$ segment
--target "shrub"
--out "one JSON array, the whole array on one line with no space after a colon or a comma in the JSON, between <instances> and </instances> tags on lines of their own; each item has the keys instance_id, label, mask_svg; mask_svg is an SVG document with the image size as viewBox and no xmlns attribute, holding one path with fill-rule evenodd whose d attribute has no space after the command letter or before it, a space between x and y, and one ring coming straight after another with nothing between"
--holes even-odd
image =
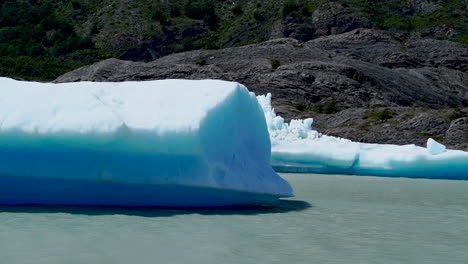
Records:
<instances>
[{"instance_id":1,"label":"shrub","mask_svg":"<svg viewBox=\"0 0 468 264\"><path fill-rule=\"evenodd\" d=\"M96 24L93 24L92 29L91 27L90 35L95 35L99 33L99 30Z\"/></svg>"},{"instance_id":2,"label":"shrub","mask_svg":"<svg viewBox=\"0 0 468 264\"><path fill-rule=\"evenodd\" d=\"M459 118L468 117L468 113L466 112L465 112L459 108L455 108L453 112L449 115L450 120L452 121Z\"/></svg>"},{"instance_id":3,"label":"shrub","mask_svg":"<svg viewBox=\"0 0 468 264\"><path fill-rule=\"evenodd\" d=\"M82 7L80 3L78 1L74 0L72 1L72 5L73 9L74 9L76 10L81 8Z\"/></svg>"},{"instance_id":4,"label":"shrub","mask_svg":"<svg viewBox=\"0 0 468 264\"><path fill-rule=\"evenodd\" d=\"M362 74L357 71L355 71L352 77L352 79L360 83L364 82L363 81L363 77Z\"/></svg>"},{"instance_id":5,"label":"shrub","mask_svg":"<svg viewBox=\"0 0 468 264\"><path fill-rule=\"evenodd\" d=\"M243 14L243 10L240 4L238 4L234 6L231 10L234 15L238 16Z\"/></svg>"},{"instance_id":6,"label":"shrub","mask_svg":"<svg viewBox=\"0 0 468 264\"><path fill-rule=\"evenodd\" d=\"M295 106L296 109L300 111L305 111L306 107L305 107L304 103L300 102L302 103L297 103Z\"/></svg>"},{"instance_id":7,"label":"shrub","mask_svg":"<svg viewBox=\"0 0 468 264\"><path fill-rule=\"evenodd\" d=\"M174 18L176 17L180 17L181 15L181 11L179 6L172 6L169 11L170 17Z\"/></svg>"},{"instance_id":8,"label":"shrub","mask_svg":"<svg viewBox=\"0 0 468 264\"><path fill-rule=\"evenodd\" d=\"M303 7L301 10L301 12L302 16L306 17L310 17L312 14L312 13L309 9L308 7Z\"/></svg>"},{"instance_id":9,"label":"shrub","mask_svg":"<svg viewBox=\"0 0 468 264\"><path fill-rule=\"evenodd\" d=\"M385 110L379 112L376 114L376 118L381 121L387 120L392 118L392 117L397 114L396 113L387 109L383 109Z\"/></svg>"},{"instance_id":10,"label":"shrub","mask_svg":"<svg viewBox=\"0 0 468 264\"><path fill-rule=\"evenodd\" d=\"M215 49L219 48L218 41L219 41L220 35L218 32L213 31L209 31L200 35L200 39L196 41L195 40L195 45L197 48L206 49Z\"/></svg>"},{"instance_id":11,"label":"shrub","mask_svg":"<svg viewBox=\"0 0 468 264\"><path fill-rule=\"evenodd\" d=\"M196 61L196 64L200 66L204 66L207 65L207 61L205 60L200 60Z\"/></svg>"},{"instance_id":12,"label":"shrub","mask_svg":"<svg viewBox=\"0 0 468 264\"><path fill-rule=\"evenodd\" d=\"M395 63L389 62L385 63L382 63L381 66L384 67L391 69L393 68L394 64Z\"/></svg>"},{"instance_id":13,"label":"shrub","mask_svg":"<svg viewBox=\"0 0 468 264\"><path fill-rule=\"evenodd\" d=\"M364 122L360 127L360 129L364 130L365 131L369 131L369 129L373 122L371 121L366 121L368 122Z\"/></svg>"},{"instance_id":14,"label":"shrub","mask_svg":"<svg viewBox=\"0 0 468 264\"><path fill-rule=\"evenodd\" d=\"M322 104L321 106L320 104L318 108L315 108L312 110L318 113L323 113L324 111Z\"/></svg>"},{"instance_id":15,"label":"shrub","mask_svg":"<svg viewBox=\"0 0 468 264\"><path fill-rule=\"evenodd\" d=\"M214 30L216 30L217 29L219 25L220 19L217 15L213 13L213 14L205 16L204 18L204 22L208 25L209 29Z\"/></svg>"},{"instance_id":16,"label":"shrub","mask_svg":"<svg viewBox=\"0 0 468 264\"><path fill-rule=\"evenodd\" d=\"M253 18L258 21L264 21L266 19L264 14L261 12L257 10L253 13Z\"/></svg>"},{"instance_id":17,"label":"shrub","mask_svg":"<svg viewBox=\"0 0 468 264\"><path fill-rule=\"evenodd\" d=\"M195 47L194 43L192 39L193 38L184 38L182 42L182 51L189 51L194 49Z\"/></svg>"},{"instance_id":18,"label":"shrub","mask_svg":"<svg viewBox=\"0 0 468 264\"><path fill-rule=\"evenodd\" d=\"M393 118L396 114L396 112L386 109L384 109L384 110L376 112L373 112L364 116L364 118L368 118L371 117L375 119L380 121L384 121Z\"/></svg>"},{"instance_id":19,"label":"shrub","mask_svg":"<svg viewBox=\"0 0 468 264\"><path fill-rule=\"evenodd\" d=\"M160 20L164 14L164 10L162 8L158 8L154 10L153 11L152 16L152 20L156 21L160 21Z\"/></svg>"},{"instance_id":20,"label":"shrub","mask_svg":"<svg viewBox=\"0 0 468 264\"><path fill-rule=\"evenodd\" d=\"M287 0L284 4L282 12L283 17L286 17L291 13L299 9L300 7L296 1L294 0Z\"/></svg>"},{"instance_id":21,"label":"shrub","mask_svg":"<svg viewBox=\"0 0 468 264\"><path fill-rule=\"evenodd\" d=\"M46 55L46 51L42 46L36 45L38 46L34 46L29 50L28 55L33 58L35 58L41 56Z\"/></svg>"},{"instance_id":22,"label":"shrub","mask_svg":"<svg viewBox=\"0 0 468 264\"><path fill-rule=\"evenodd\" d=\"M67 72L84 65L73 62L59 60L52 58L33 58L22 56L20 57L0 57L0 76L7 76L17 78L21 78L29 80L39 80L50 81Z\"/></svg>"},{"instance_id":23,"label":"shrub","mask_svg":"<svg viewBox=\"0 0 468 264\"><path fill-rule=\"evenodd\" d=\"M334 99L332 100L326 104L323 110L324 113L327 114L332 114L337 112L336 103L336 102Z\"/></svg>"},{"instance_id":24,"label":"shrub","mask_svg":"<svg viewBox=\"0 0 468 264\"><path fill-rule=\"evenodd\" d=\"M31 0L27 1L0 1L0 76L7 76L26 79L43 80L51 80L68 71L84 65L81 59L81 54L88 54L87 59L91 64L100 58L96 54L100 51L95 48L91 38L83 38L77 35L71 23L64 18L57 17L54 13L54 7L47 1L40 1ZM80 0L69 1L69 8L82 8ZM97 28L94 24L91 28L92 35L96 33Z\"/></svg>"},{"instance_id":25,"label":"shrub","mask_svg":"<svg viewBox=\"0 0 468 264\"><path fill-rule=\"evenodd\" d=\"M208 16L208 17L211 16L215 15L215 8L213 4L214 3L209 2L203 3L194 3L190 1L186 3L185 10L185 15L190 18L192 19L196 19L200 20L203 19Z\"/></svg>"},{"instance_id":26,"label":"shrub","mask_svg":"<svg viewBox=\"0 0 468 264\"><path fill-rule=\"evenodd\" d=\"M468 33L465 34L460 37L454 39L454 41L467 45L468 45Z\"/></svg>"},{"instance_id":27,"label":"shrub","mask_svg":"<svg viewBox=\"0 0 468 264\"><path fill-rule=\"evenodd\" d=\"M53 15L53 9L49 3L35 4L28 3L27 1L0 1L1 6L0 19L0 27L11 26L17 26L30 25L32 24L37 25L45 17Z\"/></svg>"},{"instance_id":28,"label":"shrub","mask_svg":"<svg viewBox=\"0 0 468 264\"><path fill-rule=\"evenodd\" d=\"M161 25L165 25L169 24L169 19L166 13L166 10L161 7L160 7L153 11L152 18L152 20L159 22Z\"/></svg>"},{"instance_id":29,"label":"shrub","mask_svg":"<svg viewBox=\"0 0 468 264\"><path fill-rule=\"evenodd\" d=\"M270 61L272 69L275 70L281 66L281 62L279 60L273 59Z\"/></svg>"},{"instance_id":30,"label":"shrub","mask_svg":"<svg viewBox=\"0 0 468 264\"><path fill-rule=\"evenodd\" d=\"M55 19L55 17L51 16L46 16L48 17L44 17L40 22L40 26L45 30L48 31L54 29L54 25L56 24Z\"/></svg>"}]
</instances>

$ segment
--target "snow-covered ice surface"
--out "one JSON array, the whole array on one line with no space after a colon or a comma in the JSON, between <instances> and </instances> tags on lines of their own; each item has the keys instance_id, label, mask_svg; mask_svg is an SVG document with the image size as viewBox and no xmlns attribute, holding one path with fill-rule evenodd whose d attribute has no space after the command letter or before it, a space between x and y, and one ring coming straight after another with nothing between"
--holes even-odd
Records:
<instances>
[{"instance_id":1,"label":"snow-covered ice surface","mask_svg":"<svg viewBox=\"0 0 468 264\"><path fill-rule=\"evenodd\" d=\"M323 135L311 129L313 119L297 120L292 120L289 124L284 122L283 118L277 116L271 106L271 94L256 96L263 109L266 119L272 146L271 162L277 172L297 172L362 175L388 176L393 177L431 178L440 179L461 179L468 180L468 152L453 150L448 150L441 144L432 139L428 139L427 148L410 145L373 144L353 142L345 139Z\"/></svg>"},{"instance_id":2,"label":"snow-covered ice surface","mask_svg":"<svg viewBox=\"0 0 468 264\"><path fill-rule=\"evenodd\" d=\"M255 203L271 203L293 194L290 185L273 171L270 164L270 142L263 113L254 94L238 83L210 80L197 81L173 80L139 82L99 83L86 82L58 84L16 81L8 78L0 78L0 204L62 204L144 206L212 206Z\"/></svg>"}]
</instances>

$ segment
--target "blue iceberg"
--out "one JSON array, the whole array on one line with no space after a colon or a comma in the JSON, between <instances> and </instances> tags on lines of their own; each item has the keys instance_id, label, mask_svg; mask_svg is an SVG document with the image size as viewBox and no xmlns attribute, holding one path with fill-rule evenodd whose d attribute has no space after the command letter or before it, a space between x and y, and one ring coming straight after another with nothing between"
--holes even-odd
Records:
<instances>
[{"instance_id":1,"label":"blue iceberg","mask_svg":"<svg viewBox=\"0 0 468 264\"><path fill-rule=\"evenodd\" d=\"M257 96L265 115L272 145L271 164L277 172L293 172L339 174L366 175L396 177L427 178L438 179L457 179L468 180L468 152L456 150L448 150L441 144L432 139L428 139L426 148L413 145L367 144L355 142L345 139L323 135L311 128L313 119L293 120L289 123L285 123L283 118L276 115L271 105L271 94Z\"/></svg>"},{"instance_id":2,"label":"blue iceberg","mask_svg":"<svg viewBox=\"0 0 468 264\"><path fill-rule=\"evenodd\" d=\"M0 77L0 204L50 204L144 206L172 206L183 207L275 203L279 198L293 196L293 191L289 184L275 173L270 164L271 145L263 112L254 94L238 83L210 80L195 81L183 80L171 80L142 82L100 83L86 82L58 84L17 81Z\"/></svg>"}]
</instances>

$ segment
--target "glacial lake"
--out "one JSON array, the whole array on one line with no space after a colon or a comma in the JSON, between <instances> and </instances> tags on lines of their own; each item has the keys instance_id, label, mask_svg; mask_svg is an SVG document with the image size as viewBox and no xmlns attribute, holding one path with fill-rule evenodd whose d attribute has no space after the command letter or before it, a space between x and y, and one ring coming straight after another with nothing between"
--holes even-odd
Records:
<instances>
[{"instance_id":1,"label":"glacial lake","mask_svg":"<svg viewBox=\"0 0 468 264\"><path fill-rule=\"evenodd\" d=\"M458 181L305 174L281 174L295 189L296 197L281 202L279 208L249 207L234 207L222 209L174 210L151 208L50 207L44 206L0 206L0 263L16 264L41 263L47 264L62 263L221 263L403 263L468 263L468 181Z\"/></svg>"}]
</instances>

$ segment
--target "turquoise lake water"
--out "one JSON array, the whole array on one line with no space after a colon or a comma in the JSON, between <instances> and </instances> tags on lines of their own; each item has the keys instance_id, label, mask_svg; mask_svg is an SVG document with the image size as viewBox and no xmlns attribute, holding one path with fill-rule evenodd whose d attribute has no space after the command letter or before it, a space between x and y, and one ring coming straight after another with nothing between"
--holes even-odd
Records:
<instances>
[{"instance_id":1,"label":"turquoise lake water","mask_svg":"<svg viewBox=\"0 0 468 264\"><path fill-rule=\"evenodd\" d=\"M168 210L149 208L136 209L85 207L30 207L0 206L0 263L16 264L41 263L261 263L468 263L468 181L455 181L332 175L300 174L282 174L292 185L297 195L294 199L282 201L278 208L249 207L236 207L220 210Z\"/></svg>"}]
</instances>

